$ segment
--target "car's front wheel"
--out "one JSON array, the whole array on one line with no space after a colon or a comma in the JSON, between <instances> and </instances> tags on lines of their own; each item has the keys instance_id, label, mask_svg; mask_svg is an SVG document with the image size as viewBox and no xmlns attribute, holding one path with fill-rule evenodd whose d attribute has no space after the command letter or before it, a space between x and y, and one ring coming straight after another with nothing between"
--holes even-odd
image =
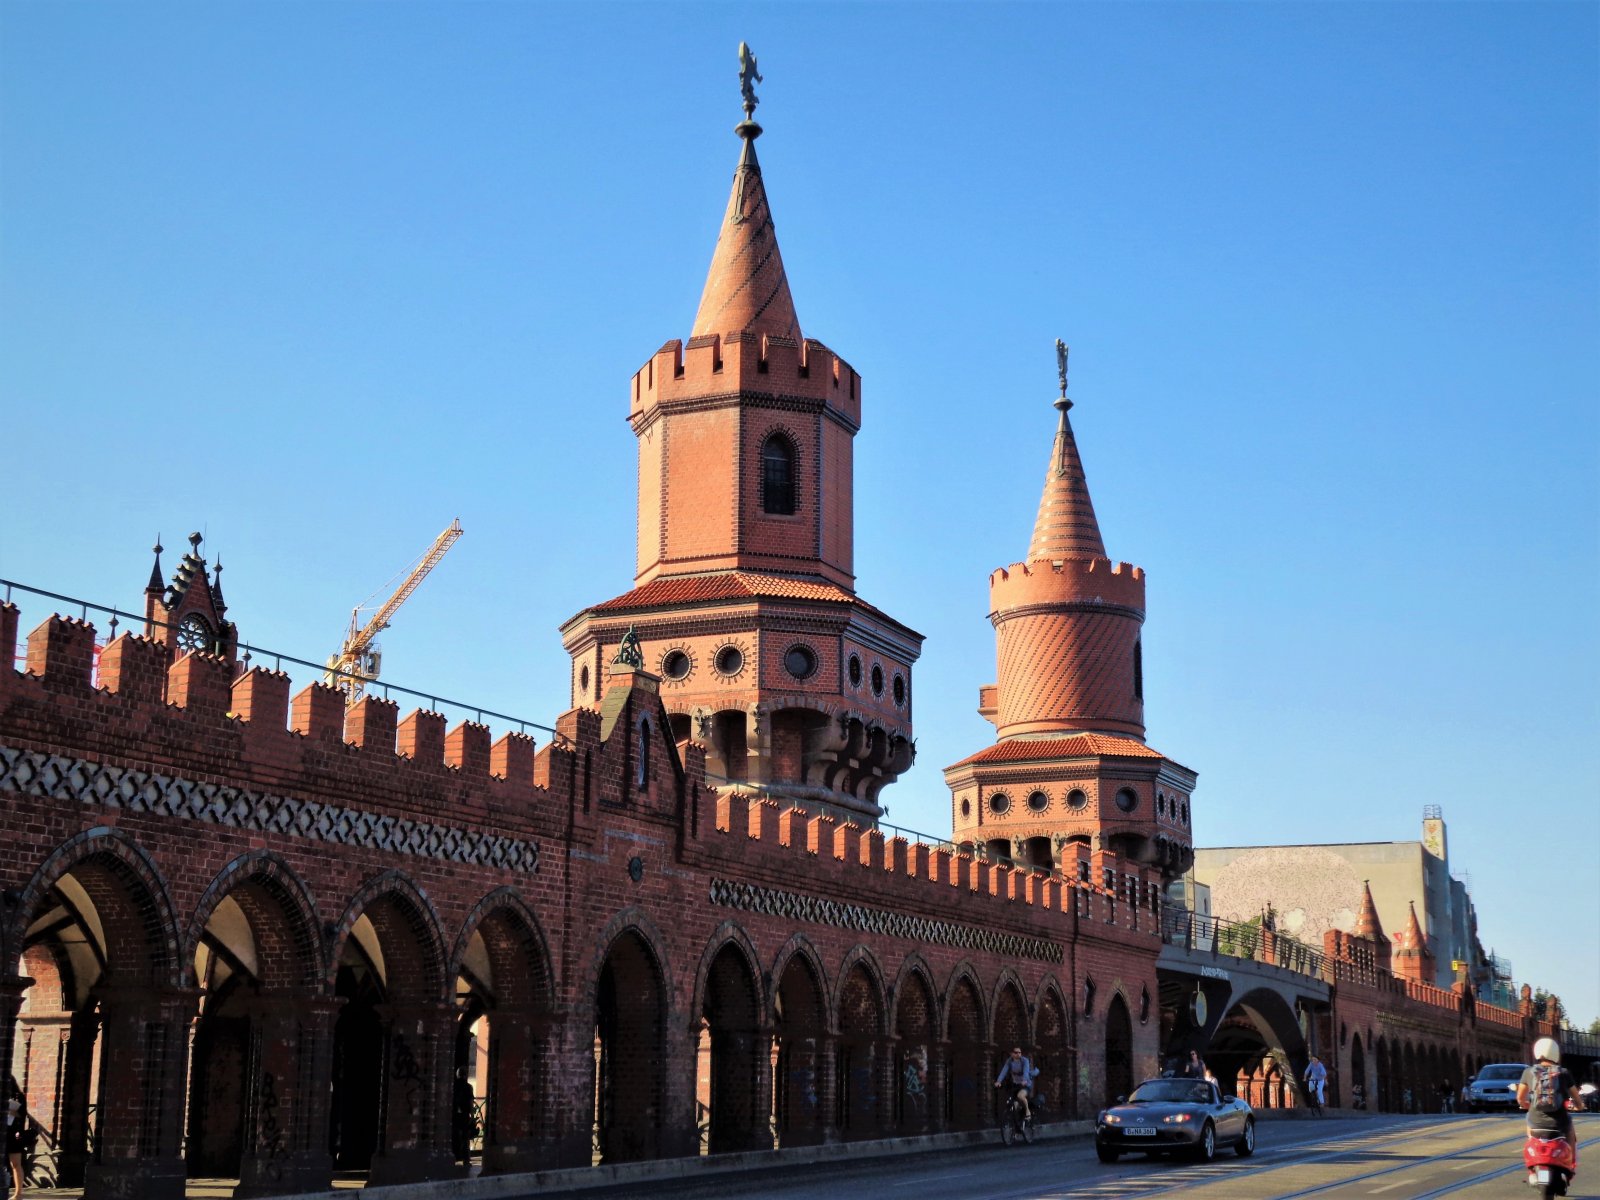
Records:
<instances>
[{"instance_id":1,"label":"car's front wheel","mask_svg":"<svg viewBox=\"0 0 1600 1200\"><path fill-rule=\"evenodd\" d=\"M1240 1157L1247 1157L1254 1153L1255 1147L1255 1125L1253 1119L1247 1119L1241 1136L1235 1146L1235 1152Z\"/></svg>"},{"instance_id":2,"label":"car's front wheel","mask_svg":"<svg viewBox=\"0 0 1600 1200\"><path fill-rule=\"evenodd\" d=\"M1100 1162L1105 1163L1114 1163L1118 1161L1120 1156L1120 1151L1100 1143L1096 1143L1096 1153Z\"/></svg>"},{"instance_id":3,"label":"car's front wheel","mask_svg":"<svg viewBox=\"0 0 1600 1200\"><path fill-rule=\"evenodd\" d=\"M1216 1137L1214 1125L1208 1120L1203 1127L1196 1149L1196 1157L1202 1163L1209 1163L1214 1160L1216 1152Z\"/></svg>"}]
</instances>

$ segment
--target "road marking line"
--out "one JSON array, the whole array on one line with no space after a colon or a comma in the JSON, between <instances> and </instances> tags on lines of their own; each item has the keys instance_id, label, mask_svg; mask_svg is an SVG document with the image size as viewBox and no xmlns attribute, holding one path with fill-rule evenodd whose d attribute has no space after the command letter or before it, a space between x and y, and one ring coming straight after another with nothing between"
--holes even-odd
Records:
<instances>
[{"instance_id":1,"label":"road marking line","mask_svg":"<svg viewBox=\"0 0 1600 1200\"><path fill-rule=\"evenodd\" d=\"M1398 1181L1373 1189L1369 1189L1369 1194L1376 1194L1388 1191L1406 1185L1406 1181Z\"/></svg>"}]
</instances>

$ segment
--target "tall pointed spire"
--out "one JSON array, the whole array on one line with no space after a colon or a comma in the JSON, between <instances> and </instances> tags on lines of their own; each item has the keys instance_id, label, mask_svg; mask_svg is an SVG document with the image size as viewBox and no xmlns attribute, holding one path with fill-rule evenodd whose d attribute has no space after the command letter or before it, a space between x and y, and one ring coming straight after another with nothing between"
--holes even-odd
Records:
<instances>
[{"instance_id":1,"label":"tall pointed spire","mask_svg":"<svg viewBox=\"0 0 1600 1200\"><path fill-rule=\"evenodd\" d=\"M1061 394L1054 403L1060 415L1041 501L1027 559L1058 561L1107 557L1087 485L1086 477L1068 418L1072 402L1067 396L1067 348L1060 340L1056 342Z\"/></svg>"},{"instance_id":2,"label":"tall pointed spire","mask_svg":"<svg viewBox=\"0 0 1600 1200\"><path fill-rule=\"evenodd\" d=\"M752 118L756 100L748 82L760 79L747 46L741 43L741 82L744 87L746 118L735 130L745 142L733 181L730 197L692 332L694 336L751 332L800 340L801 334L777 240L754 143L763 130Z\"/></svg>"},{"instance_id":3,"label":"tall pointed spire","mask_svg":"<svg viewBox=\"0 0 1600 1200\"><path fill-rule=\"evenodd\" d=\"M1426 939L1421 928L1415 909L1415 902L1411 900L1406 927L1396 940L1399 944L1397 948L1400 954L1418 954L1426 951Z\"/></svg>"},{"instance_id":4,"label":"tall pointed spire","mask_svg":"<svg viewBox=\"0 0 1600 1200\"><path fill-rule=\"evenodd\" d=\"M1388 940L1381 927L1369 882L1364 882L1362 906L1357 922L1355 932L1357 936L1375 942L1384 942Z\"/></svg>"}]
</instances>

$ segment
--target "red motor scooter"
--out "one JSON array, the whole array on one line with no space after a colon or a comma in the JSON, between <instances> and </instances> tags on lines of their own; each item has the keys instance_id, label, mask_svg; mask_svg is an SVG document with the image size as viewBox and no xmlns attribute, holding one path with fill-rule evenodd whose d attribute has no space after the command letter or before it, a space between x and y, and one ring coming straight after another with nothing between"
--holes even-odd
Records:
<instances>
[{"instance_id":1,"label":"red motor scooter","mask_svg":"<svg viewBox=\"0 0 1600 1200\"><path fill-rule=\"evenodd\" d=\"M1529 1130L1524 1149L1524 1158L1528 1184L1540 1188L1542 1200L1549 1200L1566 1194L1569 1182L1576 1172L1578 1159L1573 1144L1562 1134L1551 1131L1537 1131Z\"/></svg>"}]
</instances>

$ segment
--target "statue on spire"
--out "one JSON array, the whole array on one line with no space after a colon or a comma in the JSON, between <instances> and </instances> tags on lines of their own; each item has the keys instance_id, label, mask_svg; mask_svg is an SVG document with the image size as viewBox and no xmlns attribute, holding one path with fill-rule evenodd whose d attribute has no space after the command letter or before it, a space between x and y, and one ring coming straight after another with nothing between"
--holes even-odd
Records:
<instances>
[{"instance_id":1,"label":"statue on spire","mask_svg":"<svg viewBox=\"0 0 1600 1200\"><path fill-rule=\"evenodd\" d=\"M1055 342L1056 353L1058 368L1059 384L1062 397L1066 396L1068 385L1068 359L1069 349L1059 337Z\"/></svg>"},{"instance_id":2,"label":"statue on spire","mask_svg":"<svg viewBox=\"0 0 1600 1200\"><path fill-rule=\"evenodd\" d=\"M757 60L746 43L742 41L739 46L740 82L743 100L743 105L747 120L753 120L753 113L759 101L753 89L753 83L765 82L758 69Z\"/></svg>"}]
</instances>

